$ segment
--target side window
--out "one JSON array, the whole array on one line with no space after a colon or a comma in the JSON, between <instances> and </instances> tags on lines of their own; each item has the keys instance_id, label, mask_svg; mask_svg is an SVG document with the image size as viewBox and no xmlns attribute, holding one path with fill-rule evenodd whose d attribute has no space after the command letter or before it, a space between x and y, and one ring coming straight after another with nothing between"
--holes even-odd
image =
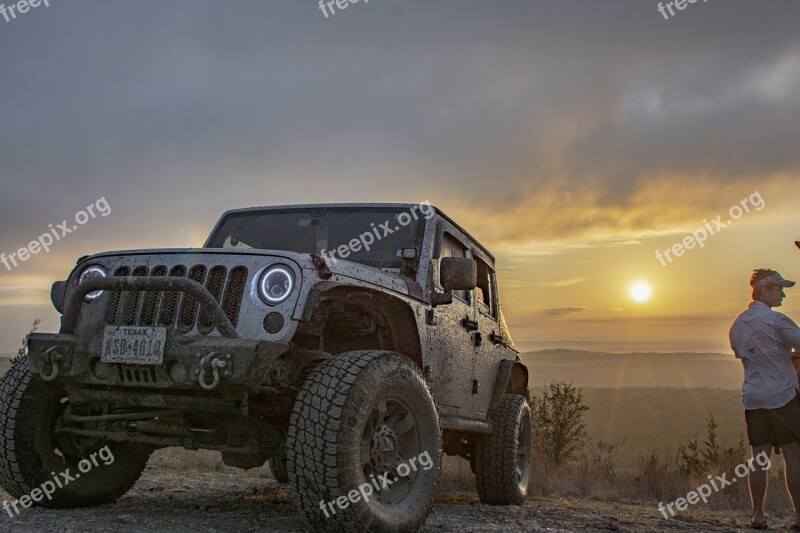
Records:
<instances>
[{"instance_id":1,"label":"side window","mask_svg":"<svg viewBox=\"0 0 800 533\"><path fill-rule=\"evenodd\" d=\"M490 266L480 258L476 258L477 268L477 286L475 290L477 306L479 311L492 317L497 319L497 310L494 280L494 273Z\"/></svg>"},{"instance_id":2,"label":"side window","mask_svg":"<svg viewBox=\"0 0 800 533\"><path fill-rule=\"evenodd\" d=\"M457 239L449 233L445 232L443 236L441 254L441 258L450 257L467 257L467 248ZM453 291L453 295L469 303L470 302L469 291L458 290L460 291ZM439 276L440 271L439 266L442 260L439 260L436 270L436 284L440 289Z\"/></svg>"}]
</instances>

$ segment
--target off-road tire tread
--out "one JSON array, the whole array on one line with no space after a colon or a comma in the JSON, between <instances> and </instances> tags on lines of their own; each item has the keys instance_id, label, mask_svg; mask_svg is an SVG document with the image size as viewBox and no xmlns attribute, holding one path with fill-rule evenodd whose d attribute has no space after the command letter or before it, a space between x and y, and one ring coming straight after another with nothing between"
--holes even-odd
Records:
<instances>
[{"instance_id":1,"label":"off-road tire tread","mask_svg":"<svg viewBox=\"0 0 800 533\"><path fill-rule=\"evenodd\" d=\"M29 359L24 357L13 365L0 380L0 484L14 499L28 494L42 483L37 478L43 465L41 459L37 454L31 420L42 403L52 396L47 387L31 374ZM121 468L121 474L96 479L90 490L81 490L82 484L72 484L56 491L51 500L44 499L36 505L52 508L88 507L114 502L130 490L144 471L150 452L130 447L126 454L118 448L113 451L115 467Z\"/></svg>"},{"instance_id":2,"label":"off-road tire tread","mask_svg":"<svg viewBox=\"0 0 800 533\"><path fill-rule=\"evenodd\" d=\"M32 377L29 371L29 362L26 356L14 364L0 380L0 483L8 493L17 498L31 491L33 487L28 486L20 465L29 465L35 462L32 434L23 435L18 441L14 439L18 413L26 411L33 400L26 392L29 388Z\"/></svg>"},{"instance_id":3,"label":"off-road tire tread","mask_svg":"<svg viewBox=\"0 0 800 533\"><path fill-rule=\"evenodd\" d=\"M287 444L287 458L289 477L296 508L306 521L312 531L365 531L365 527L356 520L341 520L347 513L340 511L335 520L326 518L320 509L319 500L319 486L328 490L328 501L347 494L340 486L337 465L337 437L340 427L348 423L343 417L346 400L351 390L360 386L359 382L363 372L370 372L369 365L392 366L401 365L413 371L415 377L427 389L424 377L417 367L401 354L378 350L365 350L340 354L316 367L301 388L292 413ZM419 508L420 512L427 516L435 500L431 497L426 508ZM297 476L298 472L304 472L305 476ZM435 422L438 428L438 414Z\"/></svg>"},{"instance_id":4,"label":"off-road tire tread","mask_svg":"<svg viewBox=\"0 0 800 533\"><path fill-rule=\"evenodd\" d=\"M528 494L519 492L516 479L516 460L517 432L526 408L530 417L530 410L524 397L506 394L495 408L490 416L493 432L482 436L477 440L474 467L478 495L482 503L497 505L522 505Z\"/></svg>"}]
</instances>

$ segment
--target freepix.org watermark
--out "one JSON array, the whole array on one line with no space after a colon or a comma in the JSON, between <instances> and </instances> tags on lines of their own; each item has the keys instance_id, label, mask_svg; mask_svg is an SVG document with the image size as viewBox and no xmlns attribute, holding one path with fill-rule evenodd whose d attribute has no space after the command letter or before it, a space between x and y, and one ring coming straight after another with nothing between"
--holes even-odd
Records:
<instances>
[{"instance_id":1,"label":"freepix.org watermark","mask_svg":"<svg viewBox=\"0 0 800 533\"><path fill-rule=\"evenodd\" d=\"M93 453L87 458L82 459L77 465L79 472L72 475L69 468L60 473L51 472L52 480L46 481L26 495L21 496L18 500L11 502L4 500L1 507L13 518L21 513L20 507L26 509L31 507L34 502L41 502L46 498L49 502L56 492L80 478L82 474L86 474L96 467L100 466L99 458L103 465L108 466L114 463L115 457L107 445Z\"/></svg>"},{"instance_id":2,"label":"freepix.org watermark","mask_svg":"<svg viewBox=\"0 0 800 533\"><path fill-rule=\"evenodd\" d=\"M336 14L336 7L340 11L346 9L350 5L359 3L362 0L320 0L319 7L326 19ZM368 4L369 0L363 0L364 4Z\"/></svg>"},{"instance_id":3,"label":"freepix.org watermark","mask_svg":"<svg viewBox=\"0 0 800 533\"><path fill-rule=\"evenodd\" d=\"M49 0L20 0L17 2L7 6L4 4L0 4L0 13L7 23L16 19L18 15L26 14L32 8L36 8L42 5L46 7L50 7Z\"/></svg>"},{"instance_id":4,"label":"freepix.org watermark","mask_svg":"<svg viewBox=\"0 0 800 533\"><path fill-rule=\"evenodd\" d=\"M703 219L704 227L699 228L689 234L680 242L676 243L671 247L664 250L655 250L655 256L663 266L667 266L665 259L671 264L673 261L673 256L677 258L681 256L688 250L693 249L696 245L703 249L705 242L710 236L714 235L740 218L746 213L749 213L751 206L755 211L760 211L765 207L765 203L759 192L756 191L748 197L744 199L738 204L731 206L728 212L730 218L722 222L723 215L720 215L710 221Z\"/></svg>"},{"instance_id":5,"label":"freepix.org watermark","mask_svg":"<svg viewBox=\"0 0 800 533\"><path fill-rule=\"evenodd\" d=\"M357 237L331 251L325 249L321 249L319 255L330 260L333 264L337 262L336 254L339 258L345 259L352 253L356 253L362 250L369 251L371 246L376 242L400 229L401 226L405 227L413 221L419 219L419 214L428 219L432 218L435 214L435 210L427 199L419 204L412 206L409 212L402 212L397 216L396 221L398 225L391 227L391 221L387 220L381 224L371 223L370 230L363 233Z\"/></svg>"},{"instance_id":6,"label":"freepix.org watermark","mask_svg":"<svg viewBox=\"0 0 800 533\"><path fill-rule=\"evenodd\" d=\"M86 207L86 209L77 212L74 217L74 224L70 225L67 218L57 225L49 224L49 231L41 235L35 240L30 242L27 246L9 254L0 253L0 262L10 271L29 259L32 255L36 255L42 251L49 252L52 245L99 215L103 217L107 216L111 213L111 209L106 199L102 197Z\"/></svg>"},{"instance_id":7,"label":"freepix.org watermark","mask_svg":"<svg viewBox=\"0 0 800 533\"><path fill-rule=\"evenodd\" d=\"M661 501L657 507L666 520L676 515L672 508L673 506L679 511L685 511L689 505L697 504L701 500L706 504L711 495L736 482L739 478L743 478L756 469L755 463L763 470L768 470L771 466L770 458L766 452L762 452L757 455L749 459L744 463L738 465L734 468L734 472L737 478L727 479L727 472L713 478L710 474L708 477L709 483L702 484L694 490L688 493L685 498L679 498L665 506ZM666 515L669 510L670 516Z\"/></svg>"},{"instance_id":8,"label":"freepix.org watermark","mask_svg":"<svg viewBox=\"0 0 800 533\"><path fill-rule=\"evenodd\" d=\"M396 468L397 477L389 479L390 473L379 474L379 476L371 475L370 480L359 487L350 491L346 496L341 496L329 502L320 501L320 508L328 519L337 512L334 506L341 510L343 510L363 499L366 504L374 494L388 488L400 479L407 477L413 472L418 472L418 467L425 471L430 470L434 465L428 450L415 457L410 458L407 463L400 463Z\"/></svg>"},{"instance_id":9,"label":"freepix.org watermark","mask_svg":"<svg viewBox=\"0 0 800 533\"><path fill-rule=\"evenodd\" d=\"M665 3L663 2L659 2L658 7L658 11L661 13L665 20L669 20L676 15L675 10L682 11L686 9L688 5L697 3L700 0L673 0ZM707 0L702 0L704 4Z\"/></svg>"}]
</instances>

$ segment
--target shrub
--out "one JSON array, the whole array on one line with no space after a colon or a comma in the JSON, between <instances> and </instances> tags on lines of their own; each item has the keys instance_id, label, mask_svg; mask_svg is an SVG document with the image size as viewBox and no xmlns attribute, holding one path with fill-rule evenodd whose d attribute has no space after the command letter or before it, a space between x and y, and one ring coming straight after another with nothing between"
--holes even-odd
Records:
<instances>
[{"instance_id":1,"label":"shrub","mask_svg":"<svg viewBox=\"0 0 800 533\"><path fill-rule=\"evenodd\" d=\"M717 431L718 426L713 414L709 414L706 425L706 436L703 442L702 450L696 434L686 445L679 445L678 451L679 467L682 473L688 476L705 477L712 470L717 470L729 466L735 466L744 462L747 457L747 453L742 436L736 448L722 450L719 445Z\"/></svg>"},{"instance_id":2,"label":"shrub","mask_svg":"<svg viewBox=\"0 0 800 533\"><path fill-rule=\"evenodd\" d=\"M531 406L532 410L535 442L536 446L551 463L557 467L561 465L566 461L576 457L588 440L584 415L590 408L584 404L581 389L577 389L570 383L553 381L544 389L539 397L533 397Z\"/></svg>"},{"instance_id":3,"label":"shrub","mask_svg":"<svg viewBox=\"0 0 800 533\"><path fill-rule=\"evenodd\" d=\"M31 334L37 331L38 327L43 321L42 319L36 318L33 322L31 330L24 337L21 342L21 346L18 350L17 355L11 359L11 364L14 364L23 358L27 356L28 348L28 341L30 334Z\"/></svg>"}]
</instances>

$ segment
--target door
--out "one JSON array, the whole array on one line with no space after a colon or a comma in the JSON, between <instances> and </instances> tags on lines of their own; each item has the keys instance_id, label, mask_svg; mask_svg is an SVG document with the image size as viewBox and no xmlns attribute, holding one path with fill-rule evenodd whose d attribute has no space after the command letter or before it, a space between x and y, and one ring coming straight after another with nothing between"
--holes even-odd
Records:
<instances>
[{"instance_id":1,"label":"door","mask_svg":"<svg viewBox=\"0 0 800 533\"><path fill-rule=\"evenodd\" d=\"M473 321L472 296L471 291L454 291L452 303L431 308L427 321L429 354L427 360L430 367L428 374L429 383L444 415L474 418L472 405L473 351L470 332L466 328L466 320ZM443 292L439 278L439 268L442 257L468 257L468 248L453 228L439 233L436 249L440 252L433 259L432 271L435 290Z\"/></svg>"},{"instance_id":2,"label":"door","mask_svg":"<svg viewBox=\"0 0 800 533\"><path fill-rule=\"evenodd\" d=\"M499 325L499 300L497 296L495 272L489 258L476 249L473 256L477 264L477 286L474 292L475 319L478 329L473 334L473 348L474 352L473 363L473 382L472 409L481 418L485 418L491 398L500 361L509 351L502 343Z\"/></svg>"}]
</instances>

